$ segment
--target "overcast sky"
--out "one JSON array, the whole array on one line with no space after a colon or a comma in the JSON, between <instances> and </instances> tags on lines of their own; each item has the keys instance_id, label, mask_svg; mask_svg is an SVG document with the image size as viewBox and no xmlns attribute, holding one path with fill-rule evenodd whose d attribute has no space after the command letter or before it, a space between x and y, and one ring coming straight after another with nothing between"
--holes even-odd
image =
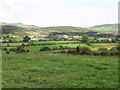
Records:
<instances>
[{"instance_id":1,"label":"overcast sky","mask_svg":"<svg viewBox=\"0 0 120 90\"><path fill-rule=\"evenodd\" d=\"M7 22L11 23L18 22L31 25L35 25L43 27L50 26L72 26L87 27L96 25L103 24L117 23L118 19L118 1L120 0L0 0L0 22Z\"/></svg>"}]
</instances>

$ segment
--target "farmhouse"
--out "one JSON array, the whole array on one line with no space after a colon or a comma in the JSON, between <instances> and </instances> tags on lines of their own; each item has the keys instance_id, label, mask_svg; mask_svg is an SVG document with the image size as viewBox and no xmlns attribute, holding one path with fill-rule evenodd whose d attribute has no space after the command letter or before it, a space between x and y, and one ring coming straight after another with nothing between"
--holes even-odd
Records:
<instances>
[{"instance_id":1,"label":"farmhouse","mask_svg":"<svg viewBox=\"0 0 120 90\"><path fill-rule=\"evenodd\" d=\"M38 40L48 41L50 39L45 38L41 38Z\"/></svg>"}]
</instances>

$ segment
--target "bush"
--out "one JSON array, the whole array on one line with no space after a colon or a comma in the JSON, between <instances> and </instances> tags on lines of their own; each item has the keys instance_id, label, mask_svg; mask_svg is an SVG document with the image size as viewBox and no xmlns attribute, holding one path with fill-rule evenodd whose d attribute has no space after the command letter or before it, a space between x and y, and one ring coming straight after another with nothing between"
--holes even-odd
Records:
<instances>
[{"instance_id":1,"label":"bush","mask_svg":"<svg viewBox=\"0 0 120 90\"><path fill-rule=\"evenodd\" d=\"M7 51L7 48L3 48L3 50Z\"/></svg>"},{"instance_id":2,"label":"bush","mask_svg":"<svg viewBox=\"0 0 120 90\"><path fill-rule=\"evenodd\" d=\"M2 43L6 43L8 41L2 41Z\"/></svg>"},{"instance_id":3,"label":"bush","mask_svg":"<svg viewBox=\"0 0 120 90\"><path fill-rule=\"evenodd\" d=\"M53 50L58 50L58 48L57 47L53 47Z\"/></svg>"},{"instance_id":4,"label":"bush","mask_svg":"<svg viewBox=\"0 0 120 90\"><path fill-rule=\"evenodd\" d=\"M23 42L28 42L31 38L29 36L25 36L23 39Z\"/></svg>"},{"instance_id":5,"label":"bush","mask_svg":"<svg viewBox=\"0 0 120 90\"><path fill-rule=\"evenodd\" d=\"M109 50L111 56L112 55L119 55L118 47L114 47Z\"/></svg>"},{"instance_id":6,"label":"bush","mask_svg":"<svg viewBox=\"0 0 120 90\"><path fill-rule=\"evenodd\" d=\"M10 48L10 51L15 52L17 51L17 48Z\"/></svg>"},{"instance_id":7,"label":"bush","mask_svg":"<svg viewBox=\"0 0 120 90\"><path fill-rule=\"evenodd\" d=\"M82 36L82 42L88 43L87 42L89 41L89 37L87 35L83 35L85 36Z\"/></svg>"},{"instance_id":8,"label":"bush","mask_svg":"<svg viewBox=\"0 0 120 90\"><path fill-rule=\"evenodd\" d=\"M50 50L52 49L49 47L43 47L39 50L41 51L45 51Z\"/></svg>"},{"instance_id":9,"label":"bush","mask_svg":"<svg viewBox=\"0 0 120 90\"><path fill-rule=\"evenodd\" d=\"M59 49L64 49L64 48L61 44Z\"/></svg>"},{"instance_id":10,"label":"bush","mask_svg":"<svg viewBox=\"0 0 120 90\"><path fill-rule=\"evenodd\" d=\"M23 52L29 52L29 50L25 50L23 46L19 46L16 48L11 48L10 51L18 53Z\"/></svg>"},{"instance_id":11,"label":"bush","mask_svg":"<svg viewBox=\"0 0 120 90\"><path fill-rule=\"evenodd\" d=\"M68 53L72 53L70 54L74 53L84 55L90 55L91 53L91 49L87 47L80 47L78 45L76 49L72 49L68 50Z\"/></svg>"},{"instance_id":12,"label":"bush","mask_svg":"<svg viewBox=\"0 0 120 90\"><path fill-rule=\"evenodd\" d=\"M82 54L88 54L86 55L91 54L91 49L87 47L80 47L79 49L79 53Z\"/></svg>"},{"instance_id":13,"label":"bush","mask_svg":"<svg viewBox=\"0 0 120 90\"><path fill-rule=\"evenodd\" d=\"M79 52L80 52L80 48L81 47L77 46L76 51Z\"/></svg>"},{"instance_id":14,"label":"bush","mask_svg":"<svg viewBox=\"0 0 120 90\"><path fill-rule=\"evenodd\" d=\"M96 51L92 51L91 54L96 56L100 55L100 52Z\"/></svg>"},{"instance_id":15,"label":"bush","mask_svg":"<svg viewBox=\"0 0 120 90\"><path fill-rule=\"evenodd\" d=\"M108 49L106 48L99 48L98 51L108 51Z\"/></svg>"},{"instance_id":16,"label":"bush","mask_svg":"<svg viewBox=\"0 0 120 90\"><path fill-rule=\"evenodd\" d=\"M23 44L22 42L22 46L25 46L24 42Z\"/></svg>"},{"instance_id":17,"label":"bush","mask_svg":"<svg viewBox=\"0 0 120 90\"><path fill-rule=\"evenodd\" d=\"M26 50L26 52L29 52L29 50Z\"/></svg>"},{"instance_id":18,"label":"bush","mask_svg":"<svg viewBox=\"0 0 120 90\"><path fill-rule=\"evenodd\" d=\"M10 54L10 51L6 51L6 54Z\"/></svg>"},{"instance_id":19,"label":"bush","mask_svg":"<svg viewBox=\"0 0 120 90\"><path fill-rule=\"evenodd\" d=\"M25 51L23 46L18 46L17 49L17 51L21 52Z\"/></svg>"},{"instance_id":20,"label":"bush","mask_svg":"<svg viewBox=\"0 0 120 90\"><path fill-rule=\"evenodd\" d=\"M108 51L108 49L106 48L99 48L98 50L100 53L100 55L107 55Z\"/></svg>"},{"instance_id":21,"label":"bush","mask_svg":"<svg viewBox=\"0 0 120 90\"><path fill-rule=\"evenodd\" d=\"M35 44L30 42L29 44L30 46L34 46Z\"/></svg>"},{"instance_id":22,"label":"bush","mask_svg":"<svg viewBox=\"0 0 120 90\"><path fill-rule=\"evenodd\" d=\"M91 44L87 43L88 46L93 46Z\"/></svg>"},{"instance_id":23,"label":"bush","mask_svg":"<svg viewBox=\"0 0 120 90\"><path fill-rule=\"evenodd\" d=\"M15 42L12 40L7 41L10 43L11 43Z\"/></svg>"},{"instance_id":24,"label":"bush","mask_svg":"<svg viewBox=\"0 0 120 90\"><path fill-rule=\"evenodd\" d=\"M67 53L74 54L72 53L76 53L76 49L70 49L70 51L69 49Z\"/></svg>"},{"instance_id":25,"label":"bush","mask_svg":"<svg viewBox=\"0 0 120 90\"><path fill-rule=\"evenodd\" d=\"M59 52L61 53L66 53L68 52L63 50L61 51Z\"/></svg>"},{"instance_id":26,"label":"bush","mask_svg":"<svg viewBox=\"0 0 120 90\"><path fill-rule=\"evenodd\" d=\"M119 43L117 47L116 47L118 51L120 51L120 47Z\"/></svg>"},{"instance_id":27,"label":"bush","mask_svg":"<svg viewBox=\"0 0 120 90\"><path fill-rule=\"evenodd\" d=\"M7 48L8 47L11 45L7 44Z\"/></svg>"}]
</instances>

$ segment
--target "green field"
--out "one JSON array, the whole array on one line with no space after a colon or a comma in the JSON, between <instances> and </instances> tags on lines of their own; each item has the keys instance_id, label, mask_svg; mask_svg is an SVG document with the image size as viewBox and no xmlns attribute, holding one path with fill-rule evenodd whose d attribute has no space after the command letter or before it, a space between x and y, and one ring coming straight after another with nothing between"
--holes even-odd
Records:
<instances>
[{"instance_id":1,"label":"green field","mask_svg":"<svg viewBox=\"0 0 120 90\"><path fill-rule=\"evenodd\" d=\"M53 48L57 47L58 49L61 45L63 46L66 46L72 48L76 48L77 46L86 47L90 47L88 45L84 44L61 44L60 46L59 44L57 45L45 45L35 46L31 46L23 47L27 50L31 50L29 51L35 52L39 51L41 48L42 47L46 47L44 46L48 47Z\"/></svg>"},{"instance_id":2,"label":"green field","mask_svg":"<svg viewBox=\"0 0 120 90\"><path fill-rule=\"evenodd\" d=\"M80 41L40 41L36 42L32 42L30 43L37 44L55 44L68 43L80 43ZM24 44L22 42L20 43L2 43L2 46L7 46L9 44L11 46L18 46ZM25 45L29 45L29 43L24 43Z\"/></svg>"},{"instance_id":3,"label":"green field","mask_svg":"<svg viewBox=\"0 0 120 90\"><path fill-rule=\"evenodd\" d=\"M111 49L113 47L118 46L118 43L91 43L92 47L92 48L97 49L100 47L102 48L106 48Z\"/></svg>"},{"instance_id":4,"label":"green field","mask_svg":"<svg viewBox=\"0 0 120 90\"><path fill-rule=\"evenodd\" d=\"M22 43L2 43L2 46L6 46L6 48L8 44L10 47L14 47L22 45ZM26 45L28 45L28 43L23 43Z\"/></svg>"},{"instance_id":5,"label":"green field","mask_svg":"<svg viewBox=\"0 0 120 90\"><path fill-rule=\"evenodd\" d=\"M80 43L80 41L40 41L38 42L32 42L35 44L50 44L57 43L55 44L64 43Z\"/></svg>"},{"instance_id":6,"label":"green field","mask_svg":"<svg viewBox=\"0 0 120 90\"><path fill-rule=\"evenodd\" d=\"M106 47L109 49L113 47L117 46L117 43L92 43L91 42L89 46L86 44L82 43L74 44L74 43L78 41L43 41L39 42L34 42L32 43L39 44L46 44L46 45L28 46L24 46L25 50L30 50L30 52L22 53L16 53L10 52L10 54L6 54L4 50L2 56L3 59L2 62L3 75L2 79L4 80L2 82L3 88L117 88L118 86L118 56L100 56L80 55L76 55L57 53L53 53L56 52L61 51L61 50L41 51L39 51L41 47L43 47L47 46L51 48L57 47L57 48L61 46L59 45L66 46L71 48L75 48L78 46L85 47L90 47L92 49L97 49L100 47ZM17 46L21 45L23 43L9 43L11 47L6 47L9 48L14 48ZM48 44L52 44L54 43L56 45L47 45ZM3 46L6 44L8 43L4 43ZM72 43L72 44L68 44L68 43Z\"/></svg>"},{"instance_id":7,"label":"green field","mask_svg":"<svg viewBox=\"0 0 120 90\"><path fill-rule=\"evenodd\" d=\"M108 56L103 57L99 56L82 56L78 55L74 56L75 55L59 54L54 54L50 51L44 52L33 53L13 54L3 54L3 80L2 85L3 83L3 88L114 88L118 87L118 58L117 56L113 56L107 57Z\"/></svg>"}]
</instances>

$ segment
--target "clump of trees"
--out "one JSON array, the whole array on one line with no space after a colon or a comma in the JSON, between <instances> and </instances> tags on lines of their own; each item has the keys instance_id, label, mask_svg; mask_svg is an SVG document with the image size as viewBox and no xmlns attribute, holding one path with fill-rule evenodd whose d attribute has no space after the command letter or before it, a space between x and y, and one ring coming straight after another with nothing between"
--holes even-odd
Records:
<instances>
[{"instance_id":1,"label":"clump of trees","mask_svg":"<svg viewBox=\"0 0 120 90\"><path fill-rule=\"evenodd\" d=\"M45 51L52 50L51 48L46 46L47 47L43 47L39 50L41 51Z\"/></svg>"},{"instance_id":2,"label":"clump of trees","mask_svg":"<svg viewBox=\"0 0 120 90\"><path fill-rule=\"evenodd\" d=\"M53 47L53 48L46 46L41 48L40 51L44 51L53 50L61 50L68 49L72 49L69 47L60 45L59 47Z\"/></svg>"},{"instance_id":3,"label":"clump of trees","mask_svg":"<svg viewBox=\"0 0 120 90\"><path fill-rule=\"evenodd\" d=\"M10 50L9 52L7 49L6 54L10 54Z\"/></svg>"},{"instance_id":4,"label":"clump of trees","mask_svg":"<svg viewBox=\"0 0 120 90\"><path fill-rule=\"evenodd\" d=\"M60 45L60 47L59 48L55 47L51 48L47 46L45 47L43 47L39 50L42 51L55 50L63 50L58 53L65 53L72 54L85 55L93 55L98 56L99 55L103 56L112 55L110 56L115 55L119 55L120 46L114 47L109 50L106 48L100 48L97 50L91 50L91 48L87 47L83 47L77 46L76 48L72 48L66 47ZM66 50L67 49L69 50Z\"/></svg>"},{"instance_id":5,"label":"clump of trees","mask_svg":"<svg viewBox=\"0 0 120 90\"><path fill-rule=\"evenodd\" d=\"M72 49L68 50L68 52L66 53L73 54L86 55L95 55L95 56L99 55L104 56L109 55L113 56L111 55L119 55L120 54L119 49L120 51L120 46L114 47L109 50L106 48L100 48L97 50L96 51L92 50L88 47L79 47L79 45L76 49Z\"/></svg>"},{"instance_id":6,"label":"clump of trees","mask_svg":"<svg viewBox=\"0 0 120 90\"><path fill-rule=\"evenodd\" d=\"M19 46L16 48L11 48L10 51L12 52L21 53L25 52L29 52L29 50L25 50L23 46Z\"/></svg>"},{"instance_id":7,"label":"clump of trees","mask_svg":"<svg viewBox=\"0 0 120 90\"><path fill-rule=\"evenodd\" d=\"M100 55L108 55L109 52L107 48L99 48L98 51Z\"/></svg>"},{"instance_id":8,"label":"clump of trees","mask_svg":"<svg viewBox=\"0 0 120 90\"><path fill-rule=\"evenodd\" d=\"M28 36L24 36L23 41L23 42L27 42L32 39Z\"/></svg>"},{"instance_id":9,"label":"clump of trees","mask_svg":"<svg viewBox=\"0 0 120 90\"><path fill-rule=\"evenodd\" d=\"M0 48L5 51L6 54L10 54L10 52L6 47L2 48L4 47Z\"/></svg>"},{"instance_id":10,"label":"clump of trees","mask_svg":"<svg viewBox=\"0 0 120 90\"><path fill-rule=\"evenodd\" d=\"M88 43L87 42L89 41L89 37L87 35L83 35L85 36L82 36L82 42Z\"/></svg>"}]
</instances>

